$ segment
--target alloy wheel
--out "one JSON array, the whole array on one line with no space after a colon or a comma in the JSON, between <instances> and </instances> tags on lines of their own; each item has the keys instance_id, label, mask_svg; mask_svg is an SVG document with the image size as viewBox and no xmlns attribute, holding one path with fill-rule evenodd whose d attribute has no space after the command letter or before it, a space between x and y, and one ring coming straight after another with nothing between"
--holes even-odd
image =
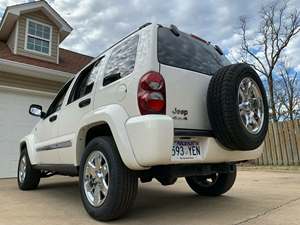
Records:
<instances>
[{"instance_id":1,"label":"alloy wheel","mask_svg":"<svg viewBox=\"0 0 300 225\"><path fill-rule=\"evenodd\" d=\"M249 132L252 134L256 134L260 132L262 128L264 120L264 107L263 102L262 95L258 86L254 80L248 77L245 77L241 82L239 86L238 93L239 114L241 119L242 123L247 130Z\"/></svg>"},{"instance_id":2,"label":"alloy wheel","mask_svg":"<svg viewBox=\"0 0 300 225\"><path fill-rule=\"evenodd\" d=\"M85 194L90 204L95 207L100 207L104 202L107 196L109 188L109 169L108 162L106 158L101 151L94 151L92 152L91 152L87 159L85 163L84 170L84 188Z\"/></svg>"}]
</instances>

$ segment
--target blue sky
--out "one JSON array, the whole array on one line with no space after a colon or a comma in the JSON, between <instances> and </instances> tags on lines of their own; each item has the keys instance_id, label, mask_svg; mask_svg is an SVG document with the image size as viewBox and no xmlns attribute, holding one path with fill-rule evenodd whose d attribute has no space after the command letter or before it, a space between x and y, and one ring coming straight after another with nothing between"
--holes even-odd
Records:
<instances>
[{"instance_id":1,"label":"blue sky","mask_svg":"<svg viewBox=\"0 0 300 225\"><path fill-rule=\"evenodd\" d=\"M207 0L203 1L197 0L171 0L167 1L155 0L80 0L48 0L49 3L74 29L70 36L62 43L62 47L94 56L97 55L122 37L146 22L152 22L167 25L173 24L177 25L179 29L189 33L193 33L205 39L221 46L225 52L236 55L240 45L240 39L238 34L239 16L247 16L249 19L249 25L250 33L254 34L258 23L258 12L262 4L266 4L269 0L265 1L255 0ZM300 71L300 57L297 57L300 50L300 35L292 41L285 53L289 56L290 66ZM0 0L0 14L2 15L6 6L29 1L27 0ZM290 0L289 5L290 9L300 8L300 1L294 0Z\"/></svg>"}]
</instances>

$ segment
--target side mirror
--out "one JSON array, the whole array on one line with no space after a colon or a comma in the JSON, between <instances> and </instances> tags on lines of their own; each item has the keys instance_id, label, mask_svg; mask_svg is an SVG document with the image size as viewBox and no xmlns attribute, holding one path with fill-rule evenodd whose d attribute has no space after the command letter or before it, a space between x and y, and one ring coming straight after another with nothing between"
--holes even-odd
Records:
<instances>
[{"instance_id":1,"label":"side mirror","mask_svg":"<svg viewBox=\"0 0 300 225\"><path fill-rule=\"evenodd\" d=\"M29 114L35 116L42 118L44 118L45 114L42 110L42 106L34 104L32 104L29 109Z\"/></svg>"}]
</instances>

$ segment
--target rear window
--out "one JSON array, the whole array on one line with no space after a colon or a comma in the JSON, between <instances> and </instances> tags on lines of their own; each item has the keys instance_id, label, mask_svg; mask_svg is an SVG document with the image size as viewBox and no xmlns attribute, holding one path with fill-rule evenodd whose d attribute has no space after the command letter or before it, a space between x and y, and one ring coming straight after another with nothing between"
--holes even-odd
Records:
<instances>
[{"instance_id":1,"label":"rear window","mask_svg":"<svg viewBox=\"0 0 300 225\"><path fill-rule=\"evenodd\" d=\"M185 33L181 32L179 36L174 35L170 29L163 27L158 27L158 59L160 63L171 66L193 71L202 73L210 75L214 74L217 70L226 65L230 64L229 60L225 56L218 53L212 45L203 42Z\"/></svg>"}]
</instances>

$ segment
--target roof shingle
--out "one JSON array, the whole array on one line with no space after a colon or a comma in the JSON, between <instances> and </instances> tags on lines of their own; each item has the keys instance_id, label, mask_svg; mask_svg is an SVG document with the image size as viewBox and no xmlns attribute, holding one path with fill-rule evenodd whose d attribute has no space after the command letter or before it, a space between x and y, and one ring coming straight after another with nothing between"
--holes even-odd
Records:
<instances>
[{"instance_id":1,"label":"roof shingle","mask_svg":"<svg viewBox=\"0 0 300 225\"><path fill-rule=\"evenodd\" d=\"M33 65L46 68L75 74L79 71L94 58L92 57L78 53L68 50L61 48L59 50L59 64L49 62L33 58L27 57L28 56L17 55L11 52L10 48L8 47L6 43L0 41L0 58L7 60Z\"/></svg>"}]
</instances>

